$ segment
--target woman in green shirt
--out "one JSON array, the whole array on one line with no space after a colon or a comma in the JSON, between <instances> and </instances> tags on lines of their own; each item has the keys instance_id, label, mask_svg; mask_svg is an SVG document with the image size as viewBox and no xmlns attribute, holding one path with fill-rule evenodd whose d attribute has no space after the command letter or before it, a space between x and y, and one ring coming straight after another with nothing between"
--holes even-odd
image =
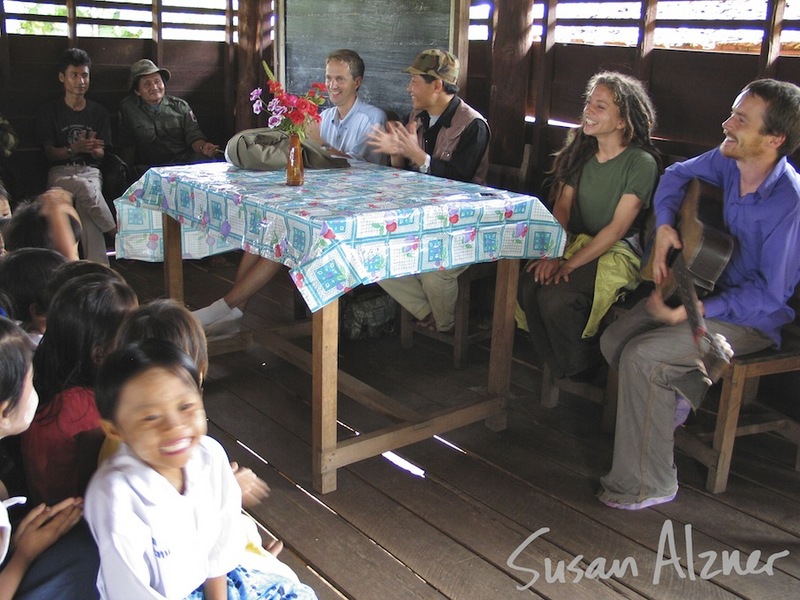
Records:
<instances>
[{"instance_id":1,"label":"woman in green shirt","mask_svg":"<svg viewBox=\"0 0 800 600\"><path fill-rule=\"evenodd\" d=\"M603 361L598 346L600 320L620 295L638 285L641 250L639 239L639 216L650 204L660 168L660 160L650 138L655 124L655 110L642 83L631 77L613 72L600 72L587 83L585 104L580 125L571 131L564 146L556 155L552 173L553 215L569 233L569 243L562 258L531 260L520 278L519 299L525 313L534 348L541 361L549 367L556 378L593 379Z\"/></svg>"}]
</instances>

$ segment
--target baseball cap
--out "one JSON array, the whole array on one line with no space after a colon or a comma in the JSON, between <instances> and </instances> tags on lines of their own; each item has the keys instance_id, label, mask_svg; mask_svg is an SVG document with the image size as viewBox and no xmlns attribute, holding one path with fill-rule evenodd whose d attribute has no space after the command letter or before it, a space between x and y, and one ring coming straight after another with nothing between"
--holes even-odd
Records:
<instances>
[{"instance_id":1,"label":"baseball cap","mask_svg":"<svg viewBox=\"0 0 800 600\"><path fill-rule=\"evenodd\" d=\"M411 66L402 70L406 73L420 75L428 75L440 79L446 83L457 84L459 69L459 62L455 55L449 52L438 49L428 49L418 54Z\"/></svg>"},{"instance_id":2,"label":"baseball cap","mask_svg":"<svg viewBox=\"0 0 800 600\"><path fill-rule=\"evenodd\" d=\"M132 91L138 84L138 79L143 76L152 74L157 72L161 74L162 78L165 84L170 78L170 72L166 69L159 68L152 60L146 59L142 59L131 65L129 80L129 87Z\"/></svg>"}]
</instances>

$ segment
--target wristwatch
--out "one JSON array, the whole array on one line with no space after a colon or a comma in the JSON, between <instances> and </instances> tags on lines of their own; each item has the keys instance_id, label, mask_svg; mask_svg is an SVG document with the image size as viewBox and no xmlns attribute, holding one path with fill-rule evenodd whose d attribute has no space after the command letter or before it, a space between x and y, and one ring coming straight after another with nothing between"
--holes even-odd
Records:
<instances>
[{"instance_id":1,"label":"wristwatch","mask_svg":"<svg viewBox=\"0 0 800 600\"><path fill-rule=\"evenodd\" d=\"M430 168L431 156L428 154L426 154L423 164L418 167L418 171L421 173L426 174L428 173Z\"/></svg>"},{"instance_id":2,"label":"wristwatch","mask_svg":"<svg viewBox=\"0 0 800 600\"><path fill-rule=\"evenodd\" d=\"M75 155L75 153L70 144L66 148L67 157L69 158L73 158Z\"/></svg>"}]
</instances>

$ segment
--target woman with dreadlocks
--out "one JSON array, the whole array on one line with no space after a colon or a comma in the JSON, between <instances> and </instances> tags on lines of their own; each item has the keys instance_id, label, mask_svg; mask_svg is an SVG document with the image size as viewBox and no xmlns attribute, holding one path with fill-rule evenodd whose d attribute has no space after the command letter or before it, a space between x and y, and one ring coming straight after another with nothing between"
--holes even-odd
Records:
<instances>
[{"instance_id":1,"label":"woman with dreadlocks","mask_svg":"<svg viewBox=\"0 0 800 600\"><path fill-rule=\"evenodd\" d=\"M651 140L651 133L655 125L655 111L642 82L617 72L602 72L589 79L585 94L585 103L580 125L571 131L563 148L556 153L552 172L551 198L554 216L569 234L569 241L563 257L530 261L520 279L519 300L525 313L535 352L556 378L568 377L579 380L594 380L602 361L598 343L600 321L610 307L625 291L638 286L641 251L639 230L642 212L649 207L660 169L660 160Z\"/></svg>"}]
</instances>

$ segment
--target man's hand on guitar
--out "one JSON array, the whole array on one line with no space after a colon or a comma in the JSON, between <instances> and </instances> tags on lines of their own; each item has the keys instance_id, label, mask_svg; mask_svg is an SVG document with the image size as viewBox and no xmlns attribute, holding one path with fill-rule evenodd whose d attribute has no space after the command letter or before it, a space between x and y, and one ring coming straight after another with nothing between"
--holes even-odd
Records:
<instances>
[{"instance_id":1,"label":"man's hand on guitar","mask_svg":"<svg viewBox=\"0 0 800 600\"><path fill-rule=\"evenodd\" d=\"M681 305L675 308L668 306L664 301L662 293L658 286L648 298L646 304L647 311L653 318L662 323L670 325L676 325L687 320L688 316L685 307ZM697 307L700 315L704 315L704 307L702 302L697 300Z\"/></svg>"},{"instance_id":2,"label":"man's hand on guitar","mask_svg":"<svg viewBox=\"0 0 800 600\"><path fill-rule=\"evenodd\" d=\"M667 262L668 256L672 249L681 249L682 245L678 231L674 227L667 225L662 225L657 229L653 251L653 280L657 285L666 280L669 272L669 266Z\"/></svg>"},{"instance_id":3,"label":"man's hand on guitar","mask_svg":"<svg viewBox=\"0 0 800 600\"><path fill-rule=\"evenodd\" d=\"M646 302L646 308L649 314L656 320L662 323L670 325L675 325L687 319L687 315L685 309L682 305L675 308L671 308L664 302L660 288L657 287L650 295Z\"/></svg>"}]
</instances>

